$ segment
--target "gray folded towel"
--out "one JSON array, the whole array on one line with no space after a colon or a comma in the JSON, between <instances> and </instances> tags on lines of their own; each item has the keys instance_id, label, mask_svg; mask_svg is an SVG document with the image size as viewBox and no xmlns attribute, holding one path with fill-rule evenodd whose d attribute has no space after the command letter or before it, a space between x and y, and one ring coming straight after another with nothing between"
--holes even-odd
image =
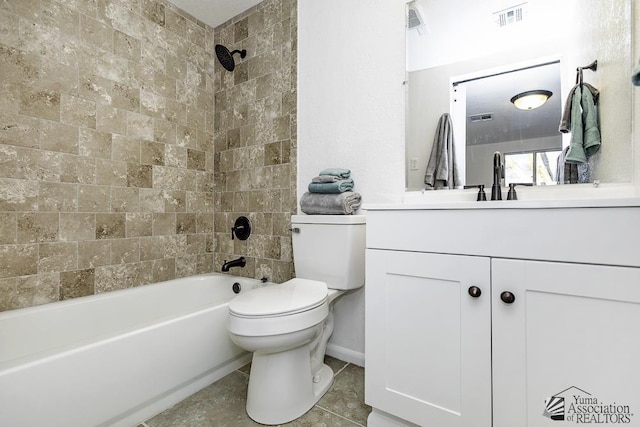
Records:
<instances>
[{"instance_id":1,"label":"gray folded towel","mask_svg":"<svg viewBox=\"0 0 640 427\"><path fill-rule=\"evenodd\" d=\"M345 192L337 194L326 194L305 192L300 200L300 206L303 213L310 214L341 215L350 215L355 213L359 208L361 204L361 195L356 192Z\"/></svg>"},{"instance_id":2,"label":"gray folded towel","mask_svg":"<svg viewBox=\"0 0 640 427\"><path fill-rule=\"evenodd\" d=\"M353 190L354 184L353 180L349 178L350 179L344 179L338 180L334 182L311 182L308 186L308 191L312 193L339 193Z\"/></svg>"},{"instance_id":3,"label":"gray folded towel","mask_svg":"<svg viewBox=\"0 0 640 427\"><path fill-rule=\"evenodd\" d=\"M352 172L348 169L340 168L328 168L323 170L318 174L321 175L327 175L336 176L342 178L349 178Z\"/></svg>"},{"instance_id":4,"label":"gray folded towel","mask_svg":"<svg viewBox=\"0 0 640 427\"><path fill-rule=\"evenodd\" d=\"M320 175L320 176L313 177L311 182L314 183L330 183L339 181L343 179L342 177L331 175Z\"/></svg>"}]
</instances>

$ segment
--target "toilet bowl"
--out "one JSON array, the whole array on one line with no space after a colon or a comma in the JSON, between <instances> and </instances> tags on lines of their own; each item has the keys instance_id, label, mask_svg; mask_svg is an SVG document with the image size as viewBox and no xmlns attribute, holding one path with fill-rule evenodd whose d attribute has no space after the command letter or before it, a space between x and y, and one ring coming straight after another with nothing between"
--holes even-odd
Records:
<instances>
[{"instance_id":1,"label":"toilet bowl","mask_svg":"<svg viewBox=\"0 0 640 427\"><path fill-rule=\"evenodd\" d=\"M336 300L349 291L364 286L364 216L328 216L301 215L292 217L294 263L298 277L281 284L273 284L241 294L229 303L228 335L236 345L253 353L246 407L248 415L257 422L270 425L286 423L299 417L311 409L333 383L333 372L323 361L328 341L333 331L333 306Z\"/></svg>"}]
</instances>

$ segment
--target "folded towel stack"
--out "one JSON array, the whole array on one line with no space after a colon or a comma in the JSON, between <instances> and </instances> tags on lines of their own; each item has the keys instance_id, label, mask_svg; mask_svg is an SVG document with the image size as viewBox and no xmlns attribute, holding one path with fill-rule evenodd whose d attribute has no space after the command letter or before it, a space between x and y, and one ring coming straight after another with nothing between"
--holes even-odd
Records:
<instances>
[{"instance_id":1,"label":"folded towel stack","mask_svg":"<svg viewBox=\"0 0 640 427\"><path fill-rule=\"evenodd\" d=\"M354 187L354 183L349 169L335 168L330 168L321 171L317 177L314 177L308 187L309 191L304 194L300 201L301 209L304 213L309 214L346 215L355 213L361 204L361 194L352 191Z\"/></svg>"}]
</instances>

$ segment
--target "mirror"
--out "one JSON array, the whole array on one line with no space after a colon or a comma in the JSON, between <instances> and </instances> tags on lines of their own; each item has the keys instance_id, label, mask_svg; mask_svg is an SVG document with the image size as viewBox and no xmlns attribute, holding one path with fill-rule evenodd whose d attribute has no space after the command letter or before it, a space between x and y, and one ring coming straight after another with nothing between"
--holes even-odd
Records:
<instances>
[{"instance_id":1,"label":"mirror","mask_svg":"<svg viewBox=\"0 0 640 427\"><path fill-rule=\"evenodd\" d=\"M568 0L561 2L550 0L531 0L525 3L498 1L477 2L473 5L464 0L418 0L408 3L407 54L407 76L406 180L408 191L425 189L424 177L439 119L443 113L450 113L453 123L456 157L462 185L491 184L491 157L494 150L508 154L505 158L516 168L530 168L529 172L512 171L509 180L548 185L557 183L555 160L558 150L569 145L571 135L558 133L558 129L567 96L576 83L576 69L598 60L597 71L585 70L582 78L600 91L598 110L602 140L601 149L588 160L589 179L604 182L630 182L632 175L631 115L632 93L630 78L633 62L631 56L631 39L632 17L631 0ZM549 90L554 93L536 115L523 115L537 111L516 111L509 100L538 78L533 71L541 71L540 64L548 64L557 74L556 81L537 88ZM501 93L485 84L497 76L508 76L507 81L498 83ZM502 107L489 105L491 98L501 98ZM482 120L483 113L493 113L492 120ZM501 113L506 106L511 108L508 118ZM507 137L511 143L495 149ZM483 129L483 135L475 134L474 127ZM466 140L476 141L468 149L465 145ZM505 136L515 132L519 137ZM469 116L476 116L473 125ZM534 141L542 145L531 146Z\"/></svg>"}]
</instances>

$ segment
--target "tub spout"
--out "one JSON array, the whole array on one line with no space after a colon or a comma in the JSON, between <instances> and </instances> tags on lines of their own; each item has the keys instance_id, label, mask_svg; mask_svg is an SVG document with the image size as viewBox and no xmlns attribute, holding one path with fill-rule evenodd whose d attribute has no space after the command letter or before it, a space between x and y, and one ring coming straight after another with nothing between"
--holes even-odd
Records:
<instances>
[{"instance_id":1,"label":"tub spout","mask_svg":"<svg viewBox=\"0 0 640 427\"><path fill-rule=\"evenodd\" d=\"M227 262L226 259L222 266L221 271L223 272L227 272L233 267L245 267L246 263L246 259L244 257L240 257L240 258L233 260Z\"/></svg>"}]
</instances>

